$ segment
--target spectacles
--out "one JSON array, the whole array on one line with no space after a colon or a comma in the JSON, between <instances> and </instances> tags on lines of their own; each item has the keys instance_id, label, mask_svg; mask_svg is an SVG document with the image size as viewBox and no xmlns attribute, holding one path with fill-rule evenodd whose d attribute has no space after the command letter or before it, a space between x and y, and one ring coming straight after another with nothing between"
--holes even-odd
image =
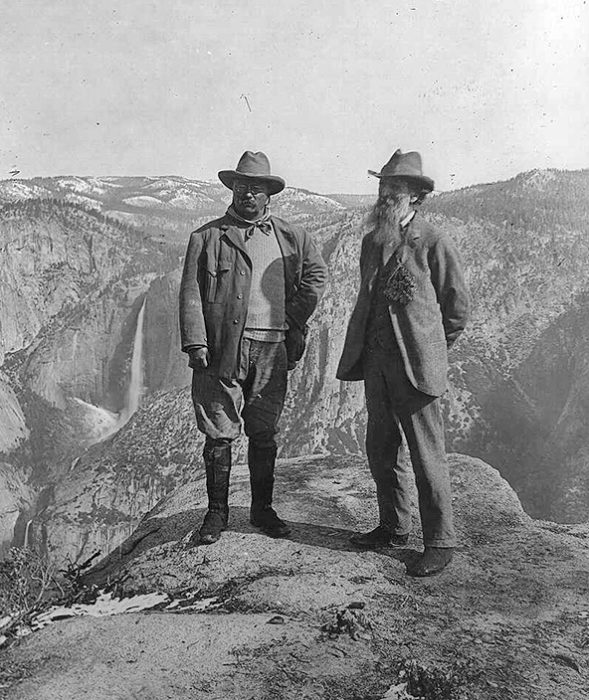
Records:
<instances>
[{"instance_id":1,"label":"spectacles","mask_svg":"<svg viewBox=\"0 0 589 700\"><path fill-rule=\"evenodd\" d=\"M240 194L248 191L255 195L267 192L266 187L263 185L248 183L235 183L233 186L233 191Z\"/></svg>"}]
</instances>

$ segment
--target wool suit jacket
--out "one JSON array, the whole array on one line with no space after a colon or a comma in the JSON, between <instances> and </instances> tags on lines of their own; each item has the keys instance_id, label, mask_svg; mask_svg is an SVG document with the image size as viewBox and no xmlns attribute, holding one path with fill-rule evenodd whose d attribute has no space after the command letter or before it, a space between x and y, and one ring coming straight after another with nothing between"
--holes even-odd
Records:
<instances>
[{"instance_id":1,"label":"wool suit jacket","mask_svg":"<svg viewBox=\"0 0 589 700\"><path fill-rule=\"evenodd\" d=\"M208 223L191 234L185 259L179 298L179 316L182 350L187 351L190 347L203 346L208 348L210 355L210 371L223 378L232 379L240 376L240 348L246 321L251 284L252 263L248 255L241 228L226 214L221 218ZM273 215L271 221L282 253L285 283L285 313L289 329L304 329L322 294L326 283L326 266L311 237L304 231Z\"/></svg>"},{"instance_id":2,"label":"wool suit jacket","mask_svg":"<svg viewBox=\"0 0 589 700\"><path fill-rule=\"evenodd\" d=\"M469 310L469 296L457 250L449 238L416 215L409 224L406 233L405 244L398 254L416 279L415 297L404 306L392 303L388 308L395 337L400 350L408 379L417 390L435 397L442 395L447 387L448 349L457 339L465 327ZM362 380L365 337L373 290L379 270L386 259L386 249L374 242L374 232L370 232L363 238L360 261L361 282L358 297L349 322L344 346L336 377L345 381Z\"/></svg>"}]
</instances>

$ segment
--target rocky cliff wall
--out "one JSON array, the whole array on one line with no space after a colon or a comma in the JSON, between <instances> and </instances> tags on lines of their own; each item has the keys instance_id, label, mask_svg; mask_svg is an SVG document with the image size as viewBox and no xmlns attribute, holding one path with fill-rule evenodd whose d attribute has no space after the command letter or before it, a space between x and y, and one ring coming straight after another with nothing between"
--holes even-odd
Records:
<instances>
[{"instance_id":1,"label":"rocky cliff wall","mask_svg":"<svg viewBox=\"0 0 589 700\"><path fill-rule=\"evenodd\" d=\"M33 488L27 484L27 474L9 464L0 462L0 557L6 552L12 543L19 519L24 520L24 527L22 539L24 545L25 531L28 537L28 530L26 526L29 519L26 515L34 513L35 494Z\"/></svg>"},{"instance_id":2,"label":"rocky cliff wall","mask_svg":"<svg viewBox=\"0 0 589 700\"><path fill-rule=\"evenodd\" d=\"M26 424L26 419L16 394L11 386L7 377L0 372L0 454L9 452L13 450L29 436L29 430Z\"/></svg>"},{"instance_id":3,"label":"rocky cliff wall","mask_svg":"<svg viewBox=\"0 0 589 700\"><path fill-rule=\"evenodd\" d=\"M65 202L33 199L0 206L0 365L4 370L0 376L0 448L15 477L25 483L32 477L35 482L29 494L33 502L41 487L68 470L71 462L91 441L101 420L111 411L120 412L125 403L138 310L152 280L178 264L178 254L148 239L139 231L110 220L98 213ZM17 488L10 498L21 498ZM90 417L89 408L95 408L94 418Z\"/></svg>"}]
</instances>

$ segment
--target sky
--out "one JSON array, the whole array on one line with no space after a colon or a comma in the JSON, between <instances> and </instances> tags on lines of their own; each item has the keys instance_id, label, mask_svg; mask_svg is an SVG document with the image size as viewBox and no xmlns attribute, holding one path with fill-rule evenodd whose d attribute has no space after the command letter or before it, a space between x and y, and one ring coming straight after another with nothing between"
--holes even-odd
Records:
<instances>
[{"instance_id":1,"label":"sky","mask_svg":"<svg viewBox=\"0 0 589 700\"><path fill-rule=\"evenodd\" d=\"M377 183L366 171L380 169L396 149L421 152L425 174L433 178L439 191L506 179L533 168L589 168L589 7L587 0L412 0L159 0L50 0L3 0L0 30L0 180L16 169L21 177L61 175L173 175L212 180L220 169L233 169L245 149L267 152L274 173L284 177L289 185L326 193L374 193Z\"/></svg>"}]
</instances>

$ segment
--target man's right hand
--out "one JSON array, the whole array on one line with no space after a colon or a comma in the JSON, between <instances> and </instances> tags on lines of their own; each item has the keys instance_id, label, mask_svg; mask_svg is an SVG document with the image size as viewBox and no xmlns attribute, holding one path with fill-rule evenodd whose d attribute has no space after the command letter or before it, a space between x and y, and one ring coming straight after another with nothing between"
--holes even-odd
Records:
<instances>
[{"instance_id":1,"label":"man's right hand","mask_svg":"<svg viewBox=\"0 0 589 700\"><path fill-rule=\"evenodd\" d=\"M189 360L189 367L193 369L204 369L208 367L209 363L209 350L205 347L195 347L188 350Z\"/></svg>"}]
</instances>

